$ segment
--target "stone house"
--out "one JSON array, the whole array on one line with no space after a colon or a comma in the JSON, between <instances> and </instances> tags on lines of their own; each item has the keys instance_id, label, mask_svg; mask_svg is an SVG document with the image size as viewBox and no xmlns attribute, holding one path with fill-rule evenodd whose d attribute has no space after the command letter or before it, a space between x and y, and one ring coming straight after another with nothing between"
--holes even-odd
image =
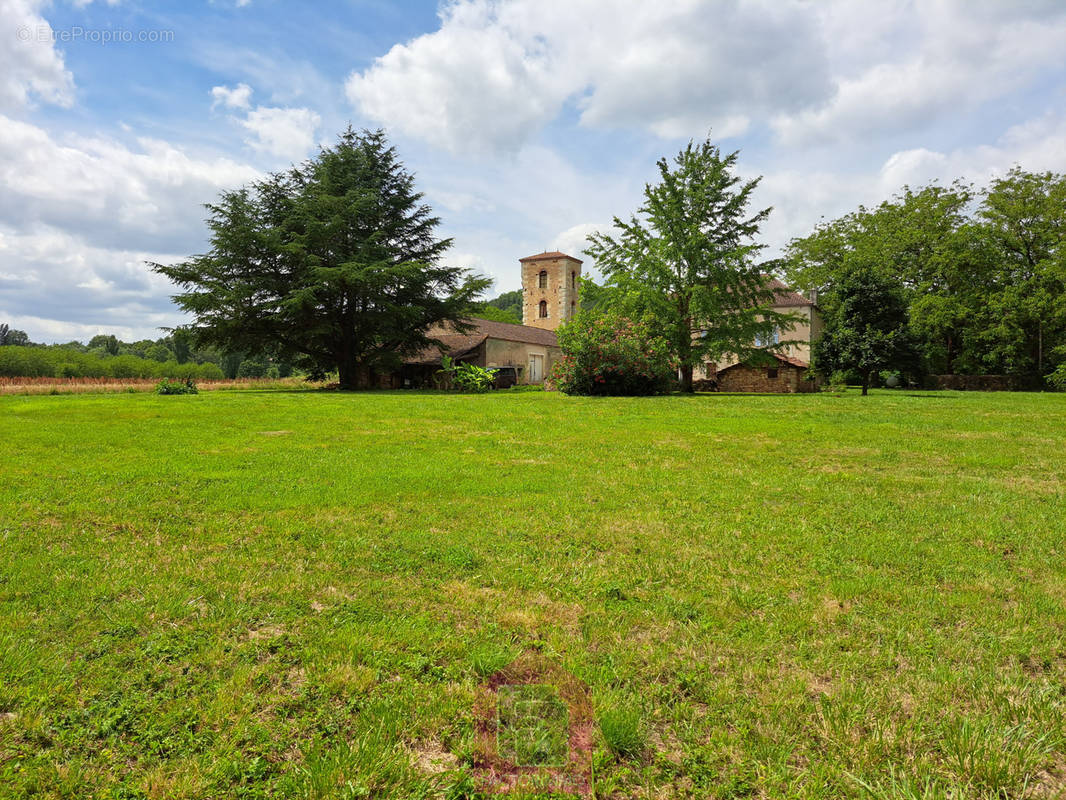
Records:
<instances>
[{"instance_id":1,"label":"stone house","mask_svg":"<svg viewBox=\"0 0 1066 800\"><path fill-rule=\"evenodd\" d=\"M429 334L439 341L441 346L431 346L406 360L399 372L385 378L383 383L390 388L414 388L436 385L444 354L458 362L468 362L484 367L514 367L520 384L540 384L549 375L554 364L562 354L555 331L562 324L572 318L578 310L582 261L558 251L551 251L519 259L523 289L523 324L519 325L478 319L467 320L474 328L465 334L439 327L430 330Z\"/></svg>"},{"instance_id":2,"label":"stone house","mask_svg":"<svg viewBox=\"0 0 1066 800\"><path fill-rule=\"evenodd\" d=\"M388 388L410 388L431 387L435 385L444 355L451 357L454 361L471 363L483 367L515 367L519 384L541 384L562 353L554 330L478 319L469 319L474 329L462 334L443 327L431 329L429 333L440 342L442 347L430 346L419 353L406 359L400 371L391 376Z\"/></svg>"},{"instance_id":3,"label":"stone house","mask_svg":"<svg viewBox=\"0 0 1066 800\"><path fill-rule=\"evenodd\" d=\"M789 393L812 392L817 389L817 382L807 377L809 364L793 357L775 354L776 363L768 366L733 364L718 371L715 382L717 391L728 392L778 393Z\"/></svg>"},{"instance_id":4,"label":"stone house","mask_svg":"<svg viewBox=\"0 0 1066 800\"><path fill-rule=\"evenodd\" d=\"M818 382L806 377L810 364L813 344L821 335L824 329L824 321L815 301L791 289L775 278L769 277L769 285L777 297L772 309L777 312L789 314L797 318L789 330L775 332L770 340L754 342L761 347L785 343L773 356L779 362L775 365L755 364L740 364L734 359L705 363L701 374L695 375L701 387L716 388L721 391L760 392L777 392L781 393L815 391Z\"/></svg>"}]
</instances>

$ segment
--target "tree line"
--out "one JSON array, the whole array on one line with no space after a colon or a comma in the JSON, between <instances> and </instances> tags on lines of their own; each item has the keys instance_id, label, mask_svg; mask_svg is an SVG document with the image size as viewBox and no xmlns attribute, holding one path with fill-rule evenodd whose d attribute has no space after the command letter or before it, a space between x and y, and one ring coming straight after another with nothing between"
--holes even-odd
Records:
<instances>
[{"instance_id":1,"label":"tree line","mask_svg":"<svg viewBox=\"0 0 1066 800\"><path fill-rule=\"evenodd\" d=\"M765 261L759 231L772 209L749 209L760 178L744 179L736 174L737 152L725 153L708 140L690 143L672 159L660 159L658 181L645 186L643 203L628 219L614 218L614 232L592 235L587 251L604 277L603 285L583 284L583 314L609 315L620 325L663 339L663 352L685 391L692 391L694 370L707 361L767 362L787 348L794 315L778 312L770 275L784 276L796 288L815 290L827 318L827 332L814 354L816 370L862 370L866 383L879 368L913 373L960 371L1028 376L1036 383L1064 368L1066 321L1063 289L1064 177L1015 170L979 192L961 183L905 191L874 209L862 208L791 242L783 258ZM451 240L436 237L438 222L383 132L346 130L335 145L299 165L222 195L209 208L210 249L177 265L150 264L180 288L173 300L195 320L172 334L169 354L180 337L199 352L240 354L243 361L287 366L311 377L338 374L341 388L361 387L436 343L428 331L445 323L460 332L471 330L470 316L520 322L521 294L514 291L483 302L490 279L446 263Z\"/></svg>"},{"instance_id":2,"label":"tree line","mask_svg":"<svg viewBox=\"0 0 1066 800\"><path fill-rule=\"evenodd\" d=\"M1012 376L1034 389L1066 377L1066 182L1066 176L1050 172L1032 173L1017 167L979 189L958 180L948 186L904 187L899 194L873 208L864 207L818 226L810 235L791 240L780 266L791 285L817 291L832 334L876 311L897 308L894 324L882 321L884 330L897 329L896 341L883 358L871 358L866 364L897 369L918 378L925 374L994 374ZM843 364L833 348L842 341L838 332L815 356L816 365L825 372Z\"/></svg>"},{"instance_id":3,"label":"tree line","mask_svg":"<svg viewBox=\"0 0 1066 800\"><path fill-rule=\"evenodd\" d=\"M112 335L102 334L94 336L86 343L76 340L60 344L35 344L25 332L0 322L0 377L141 378L171 377L216 380L229 378L285 377L293 373L292 366L266 356L251 357L242 353L222 352L216 349L198 347L187 332L179 330L165 337L125 342Z\"/></svg>"}]
</instances>

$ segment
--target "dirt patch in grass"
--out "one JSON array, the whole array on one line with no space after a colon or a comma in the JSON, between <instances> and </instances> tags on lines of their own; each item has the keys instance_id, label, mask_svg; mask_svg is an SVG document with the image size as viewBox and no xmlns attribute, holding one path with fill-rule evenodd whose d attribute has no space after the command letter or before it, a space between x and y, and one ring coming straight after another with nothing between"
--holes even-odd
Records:
<instances>
[{"instance_id":1,"label":"dirt patch in grass","mask_svg":"<svg viewBox=\"0 0 1066 800\"><path fill-rule=\"evenodd\" d=\"M509 665L490 676L480 690L475 705L477 740L473 775L486 794L535 791L560 793L583 797L591 796L591 761L595 740L595 718L587 687L567 671L538 654L529 653L521 656ZM507 746L501 747L501 742L507 743L507 731L500 728L508 723L507 713L501 714L501 697L523 687L544 695L553 690L568 712L565 731L561 735L565 737L565 760L545 766L513 763L508 757L514 755Z\"/></svg>"}]
</instances>

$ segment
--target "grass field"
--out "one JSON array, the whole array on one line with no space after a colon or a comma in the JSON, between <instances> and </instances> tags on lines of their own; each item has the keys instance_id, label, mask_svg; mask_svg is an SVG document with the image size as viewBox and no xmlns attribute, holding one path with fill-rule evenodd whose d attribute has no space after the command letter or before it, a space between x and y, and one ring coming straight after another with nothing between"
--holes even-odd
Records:
<instances>
[{"instance_id":1,"label":"grass field","mask_svg":"<svg viewBox=\"0 0 1066 800\"><path fill-rule=\"evenodd\" d=\"M555 724L587 724L573 790L600 797L1061 797L1066 790L1066 396L1042 394L875 394L580 399L535 392L486 395L253 391L166 398L149 395L0 397L0 796L54 798L466 797L512 785L552 787L550 767L528 769L519 780L495 768L486 738L494 687L523 669L549 689L508 689L507 747L527 753L520 701L547 709L542 751L557 762L568 741Z\"/></svg>"}]
</instances>

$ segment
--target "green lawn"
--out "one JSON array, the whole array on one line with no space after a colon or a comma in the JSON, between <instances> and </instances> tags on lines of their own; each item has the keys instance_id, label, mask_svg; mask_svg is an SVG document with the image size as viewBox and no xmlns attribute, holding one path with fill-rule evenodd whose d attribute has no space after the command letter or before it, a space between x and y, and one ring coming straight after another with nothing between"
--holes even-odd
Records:
<instances>
[{"instance_id":1,"label":"green lawn","mask_svg":"<svg viewBox=\"0 0 1066 800\"><path fill-rule=\"evenodd\" d=\"M584 698L568 718L592 720L578 788L602 797L1061 797L1066 788L1066 396L1045 394L875 394L578 399L538 392L479 395L262 391L159 397L151 395L0 397L0 796L88 798L461 797L505 785L491 775L486 702L510 663L540 665L536 700L552 711L542 730L523 716L507 723L513 748L559 753L559 698ZM550 786L550 770L530 767L521 785Z\"/></svg>"}]
</instances>

